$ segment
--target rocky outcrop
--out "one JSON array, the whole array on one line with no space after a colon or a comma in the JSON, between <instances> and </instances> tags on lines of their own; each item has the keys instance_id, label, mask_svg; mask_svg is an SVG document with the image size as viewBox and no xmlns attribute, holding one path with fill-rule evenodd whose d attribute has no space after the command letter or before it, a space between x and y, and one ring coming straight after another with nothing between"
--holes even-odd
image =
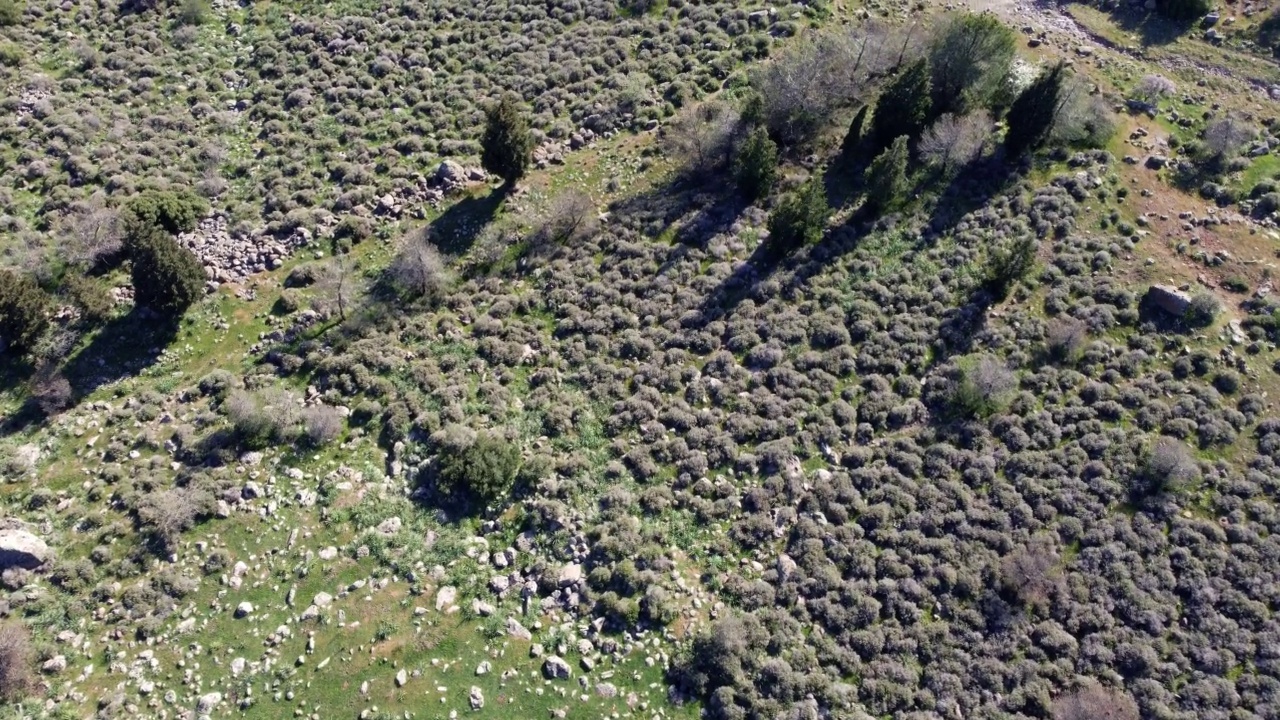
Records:
<instances>
[{"instance_id":1,"label":"rocky outcrop","mask_svg":"<svg viewBox=\"0 0 1280 720\"><path fill-rule=\"evenodd\" d=\"M1151 304L1165 312L1176 317L1181 317L1186 311L1191 301L1191 296L1171 286L1159 285L1154 285L1147 291L1146 300Z\"/></svg>"},{"instance_id":2,"label":"rocky outcrop","mask_svg":"<svg viewBox=\"0 0 1280 720\"><path fill-rule=\"evenodd\" d=\"M19 528L7 528L0 531L0 570L16 567L27 569L34 569L44 564L50 558L51 553L46 543L37 536L26 530Z\"/></svg>"}]
</instances>

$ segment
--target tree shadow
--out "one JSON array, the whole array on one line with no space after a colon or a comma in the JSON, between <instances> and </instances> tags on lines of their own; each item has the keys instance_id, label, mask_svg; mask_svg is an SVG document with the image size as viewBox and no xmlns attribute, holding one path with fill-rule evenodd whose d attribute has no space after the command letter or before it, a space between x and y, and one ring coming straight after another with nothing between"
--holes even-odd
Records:
<instances>
[{"instance_id":1,"label":"tree shadow","mask_svg":"<svg viewBox=\"0 0 1280 720\"><path fill-rule=\"evenodd\" d=\"M428 238L440 252L450 255L462 255L470 249L487 225L494 220L505 201L513 193L514 187L511 183L506 183L500 187L481 194L470 193L453 204L427 227Z\"/></svg>"},{"instance_id":2,"label":"tree shadow","mask_svg":"<svg viewBox=\"0 0 1280 720\"><path fill-rule=\"evenodd\" d=\"M942 185L925 227L930 237L938 237L954 229L966 215L985 206L995 197L1006 191L1021 176L1026 166L1009 167L997 153L984 156L948 176L940 176L934 181Z\"/></svg>"},{"instance_id":3,"label":"tree shadow","mask_svg":"<svg viewBox=\"0 0 1280 720\"><path fill-rule=\"evenodd\" d=\"M1111 13L1112 20L1120 30L1137 37L1142 46L1146 47L1166 45L1179 39L1200 22L1200 18L1178 19L1169 18L1156 11L1149 11L1140 7L1135 9L1127 3L1120 3Z\"/></svg>"},{"instance_id":4,"label":"tree shadow","mask_svg":"<svg viewBox=\"0 0 1280 720\"><path fill-rule=\"evenodd\" d=\"M728 231L750 205L732 184L712 175L679 175L672 180L637 195L614 202L607 209L615 221L655 238L669 238L672 242L693 247L704 247L711 238Z\"/></svg>"},{"instance_id":5,"label":"tree shadow","mask_svg":"<svg viewBox=\"0 0 1280 720\"><path fill-rule=\"evenodd\" d=\"M154 363L177 336L181 324L178 318L161 318L147 308L135 307L126 314L108 321L94 336L90 343L68 359L61 372L71 385L73 396L77 401L104 385L134 376Z\"/></svg>"},{"instance_id":6,"label":"tree shadow","mask_svg":"<svg viewBox=\"0 0 1280 720\"><path fill-rule=\"evenodd\" d=\"M990 308L995 304L995 299L986 287L980 286L972 291L964 303L949 310L939 325L933 360L935 366L945 363L951 357L969 354L973 349L976 340L987 326Z\"/></svg>"}]
</instances>

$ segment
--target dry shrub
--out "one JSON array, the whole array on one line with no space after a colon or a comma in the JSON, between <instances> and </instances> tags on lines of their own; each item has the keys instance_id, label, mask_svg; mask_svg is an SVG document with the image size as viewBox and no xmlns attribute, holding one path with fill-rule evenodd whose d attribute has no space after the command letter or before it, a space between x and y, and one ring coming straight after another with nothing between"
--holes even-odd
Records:
<instances>
[{"instance_id":1,"label":"dry shrub","mask_svg":"<svg viewBox=\"0 0 1280 720\"><path fill-rule=\"evenodd\" d=\"M1053 720L1139 720L1139 710L1133 699L1121 690L1105 687L1093 680L1087 680L1078 688L1055 699L1052 705Z\"/></svg>"},{"instance_id":2,"label":"dry shrub","mask_svg":"<svg viewBox=\"0 0 1280 720\"><path fill-rule=\"evenodd\" d=\"M186 488L176 488L171 490L148 494L140 500L136 512L142 530L148 533L162 551L171 552L175 549L181 534L214 512L216 501L212 494L202 489Z\"/></svg>"},{"instance_id":3,"label":"dry shrub","mask_svg":"<svg viewBox=\"0 0 1280 720\"><path fill-rule=\"evenodd\" d=\"M691 175L698 176L713 172L725 166L730 160L735 138L741 125L740 115L730 104L722 100L711 100L685 109L664 128L662 136L662 146L666 155L682 160L685 164L685 171Z\"/></svg>"},{"instance_id":4,"label":"dry shrub","mask_svg":"<svg viewBox=\"0 0 1280 720\"><path fill-rule=\"evenodd\" d=\"M1006 591L1016 596L1024 603L1038 607L1044 606L1062 581L1062 573L1058 556L1051 540L1038 537L1005 557L1001 563L999 572L1001 584Z\"/></svg>"},{"instance_id":5,"label":"dry shrub","mask_svg":"<svg viewBox=\"0 0 1280 720\"><path fill-rule=\"evenodd\" d=\"M408 238L390 267L389 272L392 282L404 292L412 297L430 301L438 299L447 289L452 281L452 275L443 255L439 251L429 240L426 232L419 232Z\"/></svg>"},{"instance_id":6,"label":"dry shrub","mask_svg":"<svg viewBox=\"0 0 1280 720\"><path fill-rule=\"evenodd\" d=\"M19 701L28 694L34 686L33 667L34 652L29 632L25 626L16 621L7 621L0 625L0 697L9 702Z\"/></svg>"},{"instance_id":7,"label":"dry shrub","mask_svg":"<svg viewBox=\"0 0 1280 720\"><path fill-rule=\"evenodd\" d=\"M336 409L325 405L316 405L305 408L302 412L302 419L305 433L309 442L317 448L326 445L338 437L342 429L342 419Z\"/></svg>"}]
</instances>

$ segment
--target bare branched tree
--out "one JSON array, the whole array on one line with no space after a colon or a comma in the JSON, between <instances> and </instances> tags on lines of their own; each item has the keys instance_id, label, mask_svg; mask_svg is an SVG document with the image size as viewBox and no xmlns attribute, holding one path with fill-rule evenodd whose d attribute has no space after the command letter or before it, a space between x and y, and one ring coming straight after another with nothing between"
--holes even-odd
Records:
<instances>
[{"instance_id":1,"label":"bare branched tree","mask_svg":"<svg viewBox=\"0 0 1280 720\"><path fill-rule=\"evenodd\" d=\"M452 275L444 257L429 240L427 233L419 232L407 238L399 253L389 268L390 278L405 293L415 298L435 300L447 289L452 279Z\"/></svg>"},{"instance_id":2,"label":"bare branched tree","mask_svg":"<svg viewBox=\"0 0 1280 720\"><path fill-rule=\"evenodd\" d=\"M785 145L796 145L806 142L835 109L853 104L873 87L868 81L920 56L926 34L914 26L907 28L877 20L869 20L850 29L825 33L790 47L786 53L754 70L750 82L761 98L763 120L771 135Z\"/></svg>"},{"instance_id":3,"label":"bare branched tree","mask_svg":"<svg viewBox=\"0 0 1280 720\"><path fill-rule=\"evenodd\" d=\"M1173 94L1176 90L1176 85L1170 80L1160 75L1150 74L1142 78L1132 92L1132 98L1151 105L1156 105L1161 98Z\"/></svg>"},{"instance_id":4,"label":"bare branched tree","mask_svg":"<svg viewBox=\"0 0 1280 720\"><path fill-rule=\"evenodd\" d=\"M1229 113L1223 118L1213 121L1205 128L1203 138L1205 150L1215 159L1222 159L1237 153L1244 144L1256 136L1256 128L1250 123L1237 113Z\"/></svg>"},{"instance_id":5,"label":"bare branched tree","mask_svg":"<svg viewBox=\"0 0 1280 720\"><path fill-rule=\"evenodd\" d=\"M62 240L62 253L67 262L85 267L92 267L116 254L121 250L124 235L121 217L117 211L107 207L99 201L91 200L75 204L68 213L58 221L58 230Z\"/></svg>"},{"instance_id":6,"label":"bare branched tree","mask_svg":"<svg viewBox=\"0 0 1280 720\"><path fill-rule=\"evenodd\" d=\"M1139 709L1133 699L1122 690L1105 687L1091 679L1084 682L1076 689L1060 696L1052 702L1052 720L1139 720Z\"/></svg>"},{"instance_id":7,"label":"bare branched tree","mask_svg":"<svg viewBox=\"0 0 1280 720\"><path fill-rule=\"evenodd\" d=\"M992 119L984 109L960 117L949 113L943 115L923 133L918 144L918 154L924 162L948 172L964 166L977 158L992 130Z\"/></svg>"},{"instance_id":8,"label":"bare branched tree","mask_svg":"<svg viewBox=\"0 0 1280 720\"><path fill-rule=\"evenodd\" d=\"M26 627L17 621L10 620L0 624L0 699L10 702L18 701L29 693L34 684L32 667L35 655L29 632Z\"/></svg>"},{"instance_id":9,"label":"bare branched tree","mask_svg":"<svg viewBox=\"0 0 1280 720\"><path fill-rule=\"evenodd\" d=\"M561 193L553 199L543 218L539 232L547 241L559 243L568 242L593 233L597 222L596 207L590 196L582 190L575 188Z\"/></svg>"},{"instance_id":10,"label":"bare branched tree","mask_svg":"<svg viewBox=\"0 0 1280 720\"><path fill-rule=\"evenodd\" d=\"M1025 603L1034 606L1043 606L1062 582L1060 559L1051 541L1046 538L1037 538L1003 558L1000 568L1000 581L1007 591L1015 595Z\"/></svg>"},{"instance_id":11,"label":"bare branched tree","mask_svg":"<svg viewBox=\"0 0 1280 720\"><path fill-rule=\"evenodd\" d=\"M696 176L705 175L724 167L730 159L735 136L741 124L739 115L732 105L722 100L712 100L686 108L663 129L662 144L665 153L683 164L686 172Z\"/></svg>"}]
</instances>

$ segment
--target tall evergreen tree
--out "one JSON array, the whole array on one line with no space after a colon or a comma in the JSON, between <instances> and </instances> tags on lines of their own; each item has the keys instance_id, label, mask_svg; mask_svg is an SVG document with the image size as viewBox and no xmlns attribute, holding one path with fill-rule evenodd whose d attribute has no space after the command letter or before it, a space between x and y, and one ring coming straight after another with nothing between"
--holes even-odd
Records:
<instances>
[{"instance_id":1,"label":"tall evergreen tree","mask_svg":"<svg viewBox=\"0 0 1280 720\"><path fill-rule=\"evenodd\" d=\"M930 116L931 101L929 89L929 67L927 61L922 58L908 66L884 88L878 100L872 122L872 132L877 148L885 148L899 136L917 137L924 128Z\"/></svg>"},{"instance_id":2,"label":"tall evergreen tree","mask_svg":"<svg viewBox=\"0 0 1280 720\"><path fill-rule=\"evenodd\" d=\"M1061 107L1062 90L1066 79L1065 64L1060 62L1047 72L1043 73L1017 97L1010 109L1008 116L1008 128L1005 139L1006 151L1009 157L1015 158L1042 145L1048 137Z\"/></svg>"},{"instance_id":3,"label":"tall evergreen tree","mask_svg":"<svg viewBox=\"0 0 1280 720\"><path fill-rule=\"evenodd\" d=\"M487 113L486 127L482 140L482 165L488 171L502 178L508 183L513 183L523 177L530 163L534 142L526 119L513 97L505 96L501 101L491 107Z\"/></svg>"},{"instance_id":4,"label":"tall evergreen tree","mask_svg":"<svg viewBox=\"0 0 1280 720\"><path fill-rule=\"evenodd\" d=\"M816 171L805 184L782 200L769 218L768 227L770 234L769 243L773 252L782 255L804 244L811 244L820 240L831 212L822 178L822 173Z\"/></svg>"},{"instance_id":5,"label":"tall evergreen tree","mask_svg":"<svg viewBox=\"0 0 1280 720\"><path fill-rule=\"evenodd\" d=\"M909 159L908 137L900 135L891 142L888 147L875 158L868 167L865 174L866 190L866 207L872 211L883 211L891 208L900 202L907 189L908 179L907 167Z\"/></svg>"},{"instance_id":6,"label":"tall evergreen tree","mask_svg":"<svg viewBox=\"0 0 1280 720\"><path fill-rule=\"evenodd\" d=\"M778 163L778 149L776 144L770 139L766 128L759 126L752 130L739 149L734 161L734 170L738 187L748 200L753 201L766 196L772 189L776 180Z\"/></svg>"}]
</instances>

